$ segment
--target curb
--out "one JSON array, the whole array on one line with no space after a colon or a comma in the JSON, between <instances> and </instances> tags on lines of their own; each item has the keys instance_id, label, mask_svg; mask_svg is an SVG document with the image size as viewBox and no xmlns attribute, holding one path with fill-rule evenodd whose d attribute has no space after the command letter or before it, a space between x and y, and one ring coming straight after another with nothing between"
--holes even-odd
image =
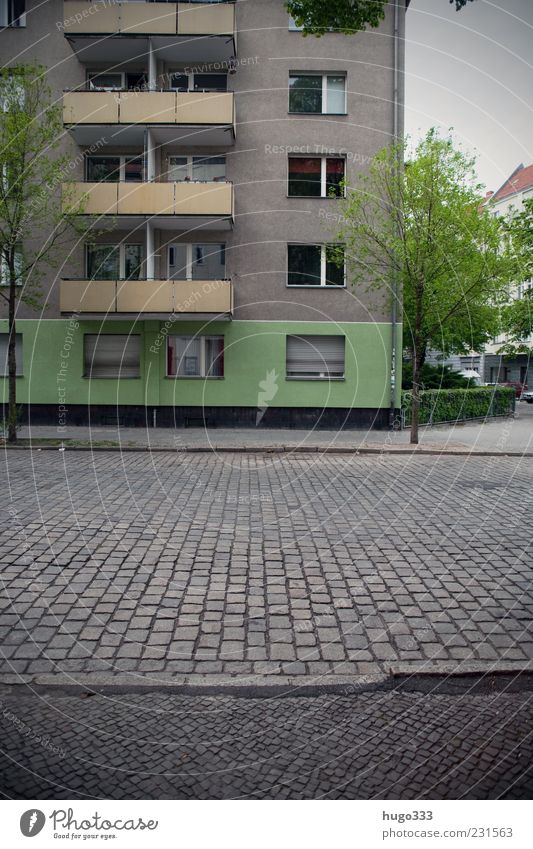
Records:
<instances>
[{"instance_id":1,"label":"curb","mask_svg":"<svg viewBox=\"0 0 533 849\"><path fill-rule=\"evenodd\" d=\"M178 454L300 454L345 455L439 456L496 457L533 458L533 452L454 449L423 448L337 447L307 446L252 446L248 447L238 446L205 446L172 448L168 447L134 446L123 447L119 445L115 447L70 446L66 444L63 450L72 452L113 453ZM0 448L9 451L29 451L33 452L46 451L59 451L58 446L4 445Z\"/></svg>"},{"instance_id":2,"label":"curb","mask_svg":"<svg viewBox=\"0 0 533 849\"><path fill-rule=\"evenodd\" d=\"M37 675L26 681L15 675L0 676L0 692L20 693L23 688L35 693L53 693L57 695L130 694L145 694L155 692L165 692L180 696L228 696L244 698L263 698L291 696L305 697L327 695L352 696L364 693L401 691L448 694L533 690L533 666L518 662L501 662L496 665L476 663L466 666L443 664L427 670L423 664L399 664L385 673L355 676L331 675L324 678L314 678L310 676L278 676L266 678L260 675L236 677L220 675L183 675L161 674L153 678L125 673L112 674L88 673L70 675L62 673Z\"/></svg>"}]
</instances>

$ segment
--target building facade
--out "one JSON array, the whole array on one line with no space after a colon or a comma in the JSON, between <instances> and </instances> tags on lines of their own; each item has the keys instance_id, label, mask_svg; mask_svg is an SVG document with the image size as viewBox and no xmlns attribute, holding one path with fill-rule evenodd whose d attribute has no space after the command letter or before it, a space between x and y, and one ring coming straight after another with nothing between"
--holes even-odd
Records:
<instances>
[{"instance_id":1,"label":"building facade","mask_svg":"<svg viewBox=\"0 0 533 849\"><path fill-rule=\"evenodd\" d=\"M64 198L83 199L83 214L93 217L103 230L91 245L73 242L60 267L50 272L43 285L43 310L19 307L17 322L19 355L18 400L34 423L194 424L270 426L388 426L391 411L400 405L401 323L388 298L365 286L353 287L338 255L339 197L379 149L403 133L403 42L406 0L389 3L382 27L349 37L331 33L320 39L303 37L289 18L282 0L245 0L229 3L60 0L0 2L0 51L3 66L23 61L46 65L54 100L63 104L65 150L70 158ZM0 323L0 362L5 363L6 321Z\"/></svg>"},{"instance_id":2,"label":"building facade","mask_svg":"<svg viewBox=\"0 0 533 849\"><path fill-rule=\"evenodd\" d=\"M516 382L533 387L533 365L529 354L520 354L513 356L503 356L498 352L508 340L503 333L488 346L482 357L482 365L485 382L494 383ZM510 214L523 211L525 201L533 197L533 164L525 167L522 163L497 190L489 195L487 201L488 207L493 215L506 217ZM533 286L533 279L519 283L511 294L513 298L522 298L526 290ZM528 339L524 339L524 344L533 350L533 336Z\"/></svg>"}]
</instances>

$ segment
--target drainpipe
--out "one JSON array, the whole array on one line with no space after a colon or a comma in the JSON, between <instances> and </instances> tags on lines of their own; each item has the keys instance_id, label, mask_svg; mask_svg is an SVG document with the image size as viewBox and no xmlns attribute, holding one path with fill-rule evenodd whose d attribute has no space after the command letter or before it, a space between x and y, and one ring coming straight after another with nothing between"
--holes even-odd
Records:
<instances>
[{"instance_id":1,"label":"drainpipe","mask_svg":"<svg viewBox=\"0 0 533 849\"><path fill-rule=\"evenodd\" d=\"M396 406L396 387L398 370L397 365L398 352L397 347L398 312L399 281L397 272L393 269L392 282L391 333L390 394L389 425L391 429L394 427ZM400 127L399 76L399 67L400 51L399 47L400 29L399 25L400 3L404 0L394 0L393 65L393 143L397 145L400 141L399 133Z\"/></svg>"}]
</instances>

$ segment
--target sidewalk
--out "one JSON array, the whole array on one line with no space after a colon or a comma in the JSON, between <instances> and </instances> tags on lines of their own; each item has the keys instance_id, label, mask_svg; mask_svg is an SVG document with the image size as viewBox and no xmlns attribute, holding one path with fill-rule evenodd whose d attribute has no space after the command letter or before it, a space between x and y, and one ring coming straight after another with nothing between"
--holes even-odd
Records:
<instances>
[{"instance_id":1,"label":"sidewalk","mask_svg":"<svg viewBox=\"0 0 533 849\"><path fill-rule=\"evenodd\" d=\"M33 426L21 428L20 438L24 440L58 440L68 446L71 440L96 448L112 447L162 450L263 451L268 450L327 451L344 450L348 451L409 452L413 450L409 443L410 431L393 432L374 430L321 430L194 428L155 428L75 427L58 428L47 426ZM533 453L533 405L518 404L515 417L451 426L421 427L419 451L475 453L492 452L500 454L513 453L519 454Z\"/></svg>"}]
</instances>

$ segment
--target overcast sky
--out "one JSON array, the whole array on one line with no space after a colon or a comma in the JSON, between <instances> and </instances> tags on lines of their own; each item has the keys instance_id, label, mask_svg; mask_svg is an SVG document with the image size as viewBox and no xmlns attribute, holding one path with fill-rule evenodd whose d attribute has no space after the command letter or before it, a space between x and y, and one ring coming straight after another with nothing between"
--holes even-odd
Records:
<instances>
[{"instance_id":1,"label":"overcast sky","mask_svg":"<svg viewBox=\"0 0 533 849\"><path fill-rule=\"evenodd\" d=\"M416 137L434 125L446 129L453 126L457 140L479 154L478 175L489 189L495 190L521 162L533 165L533 0L476 0L459 12L446 0L412 0L407 14L406 45L406 131Z\"/></svg>"}]
</instances>

